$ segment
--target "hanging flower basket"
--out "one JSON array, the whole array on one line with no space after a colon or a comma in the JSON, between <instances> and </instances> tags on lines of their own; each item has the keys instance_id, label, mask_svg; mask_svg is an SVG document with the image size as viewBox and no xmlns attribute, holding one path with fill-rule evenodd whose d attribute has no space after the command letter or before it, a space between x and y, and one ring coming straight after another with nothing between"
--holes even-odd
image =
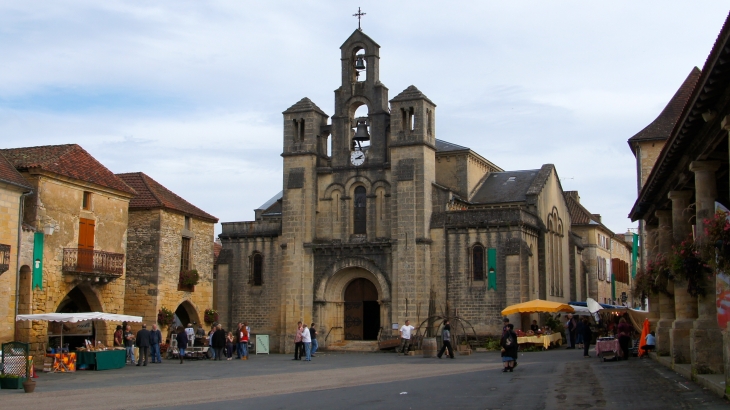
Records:
<instances>
[{"instance_id":1,"label":"hanging flower basket","mask_svg":"<svg viewBox=\"0 0 730 410\"><path fill-rule=\"evenodd\" d=\"M162 307L158 312L157 320L158 324L162 327L170 326L173 322L174 317L174 313L170 310L165 307Z\"/></svg>"},{"instance_id":2,"label":"hanging flower basket","mask_svg":"<svg viewBox=\"0 0 730 410\"><path fill-rule=\"evenodd\" d=\"M197 270L192 270L180 271L179 281L180 287L191 288L198 284L200 277Z\"/></svg>"},{"instance_id":3,"label":"hanging flower basket","mask_svg":"<svg viewBox=\"0 0 730 410\"><path fill-rule=\"evenodd\" d=\"M206 324L210 324L218 322L219 318L219 315L217 311L213 309L206 309L204 313L204 320Z\"/></svg>"},{"instance_id":4,"label":"hanging flower basket","mask_svg":"<svg viewBox=\"0 0 730 410\"><path fill-rule=\"evenodd\" d=\"M712 268L704 261L699 248L693 239L691 235L679 244L673 247L671 255L669 259L669 264L672 272L677 279L687 282L687 290L690 295L695 296L705 296L709 278L713 273Z\"/></svg>"},{"instance_id":5,"label":"hanging flower basket","mask_svg":"<svg viewBox=\"0 0 730 410\"><path fill-rule=\"evenodd\" d=\"M712 218L703 219L704 232L705 236L701 250L702 257L710 267L715 269L715 271L730 272L730 221L727 220L728 214L723 211L717 211Z\"/></svg>"},{"instance_id":6,"label":"hanging flower basket","mask_svg":"<svg viewBox=\"0 0 730 410\"><path fill-rule=\"evenodd\" d=\"M667 290L668 280L673 278L671 269L668 261L664 256L660 256L654 261L649 261L645 271L640 271L635 279L634 284L633 293L635 297L649 296L651 294L663 293L667 295L672 296Z\"/></svg>"}]
</instances>

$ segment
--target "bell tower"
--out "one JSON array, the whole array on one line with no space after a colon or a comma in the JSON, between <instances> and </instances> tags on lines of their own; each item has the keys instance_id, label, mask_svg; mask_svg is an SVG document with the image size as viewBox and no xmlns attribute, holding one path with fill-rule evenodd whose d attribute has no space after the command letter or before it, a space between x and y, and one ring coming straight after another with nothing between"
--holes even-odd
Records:
<instances>
[{"instance_id":1,"label":"bell tower","mask_svg":"<svg viewBox=\"0 0 730 410\"><path fill-rule=\"evenodd\" d=\"M335 113L332 119L332 166L337 168L342 167L354 167L350 162L350 155L355 150L361 150L366 153L365 167L381 166L388 161L388 139L390 116L388 108L388 89L379 81L379 45L360 30L355 30L340 48L341 52L342 85L335 91ZM368 114L356 117L356 111L365 105Z\"/></svg>"}]
</instances>

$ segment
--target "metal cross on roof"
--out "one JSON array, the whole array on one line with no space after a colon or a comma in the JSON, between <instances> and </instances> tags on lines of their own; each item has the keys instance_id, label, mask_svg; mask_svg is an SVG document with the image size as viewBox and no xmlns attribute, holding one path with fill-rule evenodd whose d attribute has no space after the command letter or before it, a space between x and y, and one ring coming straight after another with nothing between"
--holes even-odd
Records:
<instances>
[{"instance_id":1,"label":"metal cross on roof","mask_svg":"<svg viewBox=\"0 0 730 410\"><path fill-rule=\"evenodd\" d=\"M366 15L366 13L362 13L360 7L358 7L358 13L352 15L355 16L358 18L358 30L362 31L361 26L361 17L365 15Z\"/></svg>"}]
</instances>

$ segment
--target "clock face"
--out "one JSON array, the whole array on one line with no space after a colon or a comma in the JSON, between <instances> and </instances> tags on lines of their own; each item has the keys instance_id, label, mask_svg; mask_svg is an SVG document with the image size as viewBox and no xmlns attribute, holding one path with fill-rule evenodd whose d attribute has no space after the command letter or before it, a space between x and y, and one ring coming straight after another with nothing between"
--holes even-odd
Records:
<instances>
[{"instance_id":1,"label":"clock face","mask_svg":"<svg viewBox=\"0 0 730 410\"><path fill-rule=\"evenodd\" d=\"M365 153L362 151L356 150L351 153L351 163L355 166L359 166L363 164L365 160Z\"/></svg>"}]
</instances>

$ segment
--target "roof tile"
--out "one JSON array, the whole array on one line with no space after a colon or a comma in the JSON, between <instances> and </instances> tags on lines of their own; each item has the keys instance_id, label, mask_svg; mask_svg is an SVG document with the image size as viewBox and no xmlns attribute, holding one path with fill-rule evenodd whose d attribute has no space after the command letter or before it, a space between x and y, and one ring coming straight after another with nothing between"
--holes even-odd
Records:
<instances>
[{"instance_id":1,"label":"roof tile","mask_svg":"<svg viewBox=\"0 0 730 410\"><path fill-rule=\"evenodd\" d=\"M28 192L33 189L26 180L4 156L0 153L0 181L3 182L20 187L20 188L24 189L24 192Z\"/></svg>"}]
</instances>

